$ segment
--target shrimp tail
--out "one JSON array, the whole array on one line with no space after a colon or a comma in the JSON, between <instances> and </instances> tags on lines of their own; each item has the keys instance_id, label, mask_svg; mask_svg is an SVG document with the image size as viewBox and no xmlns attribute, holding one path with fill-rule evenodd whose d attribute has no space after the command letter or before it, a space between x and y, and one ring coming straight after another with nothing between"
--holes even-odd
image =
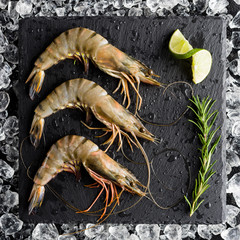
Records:
<instances>
[{"instance_id":1,"label":"shrimp tail","mask_svg":"<svg viewBox=\"0 0 240 240\"><path fill-rule=\"evenodd\" d=\"M27 80L26 79L26 83L32 79L33 77L33 79L30 86L29 93L29 97L33 100L36 94L39 93L42 87L43 81L44 81L45 73L43 70L40 70L36 67L34 67Z\"/></svg>"},{"instance_id":2,"label":"shrimp tail","mask_svg":"<svg viewBox=\"0 0 240 240\"><path fill-rule=\"evenodd\" d=\"M36 115L34 117L30 131L30 140L32 144L35 148L39 145L40 141L40 140L42 136L45 120L42 118Z\"/></svg>"},{"instance_id":3,"label":"shrimp tail","mask_svg":"<svg viewBox=\"0 0 240 240\"><path fill-rule=\"evenodd\" d=\"M28 210L29 215L30 215L35 207L41 207L43 200L45 192L45 187L37 184L34 184L34 185L32 190L28 201L30 201L29 207Z\"/></svg>"}]
</instances>

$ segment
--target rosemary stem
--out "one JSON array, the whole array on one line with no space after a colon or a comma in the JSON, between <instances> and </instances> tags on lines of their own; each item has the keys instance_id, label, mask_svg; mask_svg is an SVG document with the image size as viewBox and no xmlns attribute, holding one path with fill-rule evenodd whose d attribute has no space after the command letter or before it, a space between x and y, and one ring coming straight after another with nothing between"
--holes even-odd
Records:
<instances>
[{"instance_id":1,"label":"rosemary stem","mask_svg":"<svg viewBox=\"0 0 240 240\"><path fill-rule=\"evenodd\" d=\"M197 118L197 121L189 120L193 123L199 128L200 132L198 135L200 140L202 144L200 161L201 159L201 166L197 177L195 181L195 188L192 194L192 204L189 199L185 195L185 199L190 207L190 216L192 216L196 210L197 210L204 200L202 200L198 203L200 197L206 190L209 186L208 181L213 174L215 173L212 169L212 167L215 162L211 164L211 157L220 139L220 135L211 146L213 147L209 147L217 130L213 131L210 131L216 118L218 113L217 111L210 113L210 110L214 103L212 100L207 97L200 101L198 96L193 98L192 103L194 103L196 110L191 107L189 107L195 114ZM210 121L210 124L207 122Z\"/></svg>"}]
</instances>

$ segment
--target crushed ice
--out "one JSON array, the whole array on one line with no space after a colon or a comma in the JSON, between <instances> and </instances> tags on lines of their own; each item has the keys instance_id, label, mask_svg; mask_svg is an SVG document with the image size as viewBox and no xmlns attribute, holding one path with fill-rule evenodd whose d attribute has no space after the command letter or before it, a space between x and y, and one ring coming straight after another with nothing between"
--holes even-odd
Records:
<instances>
[{"instance_id":1,"label":"crushed ice","mask_svg":"<svg viewBox=\"0 0 240 240\"><path fill-rule=\"evenodd\" d=\"M194 0L190 1L184 0L163 0L159 1L153 0L102 0L98 1L58 0L54 1L26 0L15 1L7 0L0 0L1 18L0 37L0 149L2 153L6 155L6 159L0 159L0 195L1 205L0 210L2 214L0 218L0 227L1 231L0 236L10 240L9 235L17 236L24 226L22 221L14 214L10 212L18 206L18 194L11 187L15 186L17 177L13 173L18 170L18 151L16 147L19 141L18 136L18 121L17 117L8 115L8 107L10 100L8 90L11 86L11 79L14 69L18 63L18 49L16 43L18 36L17 32L18 28L19 19L34 15L47 17L56 16L94 16L98 15L119 16L165 16L177 14L187 16L193 11L200 13L211 15L220 15L229 21L229 27L233 30L229 39L227 39L226 56L230 56L233 49L237 50L240 49L240 10L233 16L227 14L228 0ZM227 212L226 221L231 227L227 229L225 224L205 225L195 225L185 224L181 225L175 224L164 225L150 224L138 224L131 233L126 225L111 225L107 227L102 225L90 229L84 232L86 238L98 240L103 239L121 239L125 238L132 240L160 239L165 240L188 238L194 239L196 234L205 239L209 239L214 235L220 235L225 240L239 240L240 230L240 225L237 225L237 217L240 212L240 196L239 192L240 182L240 176L238 172L229 179L227 189L228 194L232 194L237 206L227 205ZM238 78L240 75L240 58L239 54L233 58L229 58L228 68L231 74L227 79L228 88L227 99L227 132L231 138L228 143L227 152L227 173L231 173L232 169L240 166L240 99L239 101L240 87ZM61 240L75 240L79 238L72 235L66 235L64 234L79 231L77 224L61 224L61 236L54 224L38 224L35 226L26 225L25 230L21 233L24 235L23 239L34 240L52 240L56 239ZM240 5L240 0L234 0L236 4ZM93 225L87 224L88 227Z\"/></svg>"}]
</instances>

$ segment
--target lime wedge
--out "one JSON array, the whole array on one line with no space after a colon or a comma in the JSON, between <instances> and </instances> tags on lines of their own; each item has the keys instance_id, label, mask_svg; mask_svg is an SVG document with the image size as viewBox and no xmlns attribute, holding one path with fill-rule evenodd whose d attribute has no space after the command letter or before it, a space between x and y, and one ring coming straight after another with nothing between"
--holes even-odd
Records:
<instances>
[{"instance_id":1,"label":"lime wedge","mask_svg":"<svg viewBox=\"0 0 240 240\"><path fill-rule=\"evenodd\" d=\"M169 48L172 54L177 58L181 58L182 59L187 58L189 57L185 55L189 52L189 51L193 49L192 47L179 30L178 28L173 34L171 37L169 44Z\"/></svg>"},{"instance_id":2,"label":"lime wedge","mask_svg":"<svg viewBox=\"0 0 240 240\"><path fill-rule=\"evenodd\" d=\"M210 52L204 49L197 48L193 48L180 31L178 28L173 34L171 37L169 44L169 49L174 56L179 59L186 59L192 57L192 66L193 82L196 84L201 82L206 78L210 71L212 63L212 57Z\"/></svg>"},{"instance_id":3,"label":"lime wedge","mask_svg":"<svg viewBox=\"0 0 240 240\"><path fill-rule=\"evenodd\" d=\"M212 57L210 52L206 50L203 49L192 55L192 64L193 82L196 84L201 82L206 78L210 71L212 63Z\"/></svg>"}]
</instances>

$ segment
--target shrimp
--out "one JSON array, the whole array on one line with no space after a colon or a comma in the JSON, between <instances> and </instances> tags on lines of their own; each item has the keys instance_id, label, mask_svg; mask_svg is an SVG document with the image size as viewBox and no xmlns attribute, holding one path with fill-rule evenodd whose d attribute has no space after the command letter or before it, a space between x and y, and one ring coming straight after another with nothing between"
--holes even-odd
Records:
<instances>
[{"instance_id":1,"label":"shrimp","mask_svg":"<svg viewBox=\"0 0 240 240\"><path fill-rule=\"evenodd\" d=\"M108 206L110 206L116 198L119 205L119 197L116 186L133 194L136 194L142 197L146 194L137 187L140 186L144 187L131 172L111 158L94 143L82 136L72 135L68 135L57 141L50 149L40 168L38 170L33 180L34 184L29 199L30 202L28 211L30 215L35 207L41 207L44 198L45 190L45 185L59 173L65 171L75 174L78 179L80 175L80 167L82 164L92 178L96 181L95 185L103 187L89 208L79 212L87 212L91 209L104 190L106 193L105 206L99 220L105 215Z\"/></svg>"},{"instance_id":2,"label":"shrimp","mask_svg":"<svg viewBox=\"0 0 240 240\"><path fill-rule=\"evenodd\" d=\"M131 102L129 94L128 81L137 94L137 99L136 108L140 109L141 105L142 99L139 93L139 88L140 82L158 86L162 86L159 82L152 78L152 76L160 77L144 64L123 52L109 43L107 39L93 31L86 28L78 27L66 31L59 35L46 49L33 64L35 65L32 71L26 81L26 83L32 80L29 92L30 99L34 99L35 94L40 92L45 76L45 71L60 61L68 58L73 59L78 59L84 64L85 72L88 72L89 66L89 59L101 70L113 77L120 79L118 86L115 90L114 93L122 86L121 94L124 93L123 104L124 105L127 97L128 102L126 108L128 108ZM135 85L137 82L137 88Z\"/></svg>"},{"instance_id":3,"label":"shrimp","mask_svg":"<svg viewBox=\"0 0 240 240\"><path fill-rule=\"evenodd\" d=\"M146 139L153 142L157 139L153 138L153 134L148 131L140 121L140 120L127 110L109 95L107 93L103 88L94 82L86 79L79 78L66 81L56 88L36 107L30 131L30 142L36 147L38 146L42 136L45 120L49 116L64 108L74 108L85 109L87 118L91 112L98 120L104 124L108 128L102 128L102 130L106 131L105 134L112 132L111 137L103 144L108 144L108 148L106 150L111 146L117 136L119 136L118 151L122 146L122 135L125 136L132 149L131 142L136 144L134 145L139 145L136 136ZM134 138L136 142L126 133L129 132Z\"/></svg>"}]
</instances>

